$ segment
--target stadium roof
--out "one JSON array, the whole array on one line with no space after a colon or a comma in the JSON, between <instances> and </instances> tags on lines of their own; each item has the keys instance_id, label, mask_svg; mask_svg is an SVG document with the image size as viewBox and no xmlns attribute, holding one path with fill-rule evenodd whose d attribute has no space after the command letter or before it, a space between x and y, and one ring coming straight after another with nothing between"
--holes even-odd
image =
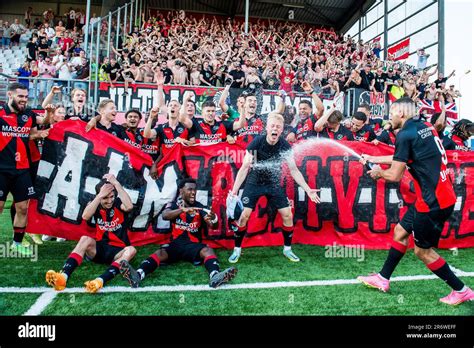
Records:
<instances>
[{"instance_id":1,"label":"stadium roof","mask_svg":"<svg viewBox=\"0 0 474 348\"><path fill-rule=\"evenodd\" d=\"M369 9L377 0L264 0L250 0L249 16L254 18L287 20L289 10L294 10L294 22L306 23L318 26L331 27L339 32L343 32L350 28L360 16L360 13ZM245 12L245 0L146 0L148 8L167 10L183 10L193 12L214 14L232 17L237 16L244 16Z\"/></svg>"}]
</instances>

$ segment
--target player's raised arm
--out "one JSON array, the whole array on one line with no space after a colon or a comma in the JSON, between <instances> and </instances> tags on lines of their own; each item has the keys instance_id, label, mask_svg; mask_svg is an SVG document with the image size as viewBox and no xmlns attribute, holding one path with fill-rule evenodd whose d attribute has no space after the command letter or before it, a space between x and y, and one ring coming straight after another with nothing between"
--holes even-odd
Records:
<instances>
[{"instance_id":1,"label":"player's raised arm","mask_svg":"<svg viewBox=\"0 0 474 348\"><path fill-rule=\"evenodd\" d=\"M86 220L87 221L91 219L94 215L98 208L100 204L102 199L106 198L114 189L114 186L111 184L106 184L101 187L99 192L96 196L85 208L82 215L82 219Z\"/></svg>"},{"instance_id":2,"label":"player's raised arm","mask_svg":"<svg viewBox=\"0 0 474 348\"><path fill-rule=\"evenodd\" d=\"M307 193L309 198L314 202L316 203L320 203L320 199L318 195L319 189L311 189L309 186L306 182L302 174L298 168L297 167L292 156L288 156L286 160L288 164L290 171L290 173L293 178L298 185L303 188L303 190Z\"/></svg>"},{"instance_id":3,"label":"player's raised arm","mask_svg":"<svg viewBox=\"0 0 474 348\"><path fill-rule=\"evenodd\" d=\"M191 94L186 92L183 98L183 102L179 111L179 115L178 119L180 123L189 129L193 127L193 123L191 119L187 116L186 111L186 107L187 103L191 100L192 95Z\"/></svg>"},{"instance_id":4,"label":"player's raised arm","mask_svg":"<svg viewBox=\"0 0 474 348\"><path fill-rule=\"evenodd\" d=\"M150 139L155 139L157 135L157 134L156 130L152 129L152 125L154 121L158 116L159 110L158 106L154 106L150 111L150 114L147 120L143 133L144 137Z\"/></svg>"}]
</instances>

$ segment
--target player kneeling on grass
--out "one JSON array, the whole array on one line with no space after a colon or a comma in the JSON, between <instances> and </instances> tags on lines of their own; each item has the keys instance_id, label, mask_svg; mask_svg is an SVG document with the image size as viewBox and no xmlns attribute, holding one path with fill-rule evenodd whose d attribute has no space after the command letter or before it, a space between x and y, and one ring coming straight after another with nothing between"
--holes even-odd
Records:
<instances>
[{"instance_id":1,"label":"player kneeling on grass","mask_svg":"<svg viewBox=\"0 0 474 348\"><path fill-rule=\"evenodd\" d=\"M129 196L114 176L110 174L106 174L101 182L95 187L97 195L85 208L82 216L83 220L89 220L94 216L96 224L96 239L86 236L82 236L73 251L69 256L60 272L49 270L46 274L46 282L59 291L65 289L68 279L77 266L81 264L84 257L96 263L105 264L110 264L106 271L98 277L85 283L87 293L94 293L101 289L106 282L114 278L119 272L120 267L119 263L123 260L130 260L136 255L136 249L130 243L128 236L128 226L129 222L128 213L134 208Z\"/></svg>"},{"instance_id":2,"label":"player kneeling on grass","mask_svg":"<svg viewBox=\"0 0 474 348\"><path fill-rule=\"evenodd\" d=\"M177 202L173 202L168 205L162 214L163 219L171 221L172 225L172 241L168 246L162 247L141 263L137 271L125 260L121 261L120 266L120 272L129 282L132 287L138 287L140 283L147 275L151 273L163 262L171 263L182 260L189 261L199 265L202 261L209 274L209 286L215 288L233 279L238 271L235 268L231 267L221 272L217 258L213 250L205 244L201 243L202 237L201 229L207 225L216 229L218 220L215 213L205 208L203 205L196 201L196 181L189 178L181 181L179 185L180 193L179 206Z\"/></svg>"}]
</instances>

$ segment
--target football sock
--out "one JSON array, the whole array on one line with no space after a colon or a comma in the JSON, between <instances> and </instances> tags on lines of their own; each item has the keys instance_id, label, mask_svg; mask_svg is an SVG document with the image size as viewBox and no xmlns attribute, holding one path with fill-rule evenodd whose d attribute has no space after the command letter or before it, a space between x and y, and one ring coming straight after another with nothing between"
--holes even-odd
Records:
<instances>
[{"instance_id":1,"label":"football sock","mask_svg":"<svg viewBox=\"0 0 474 348\"><path fill-rule=\"evenodd\" d=\"M82 256L78 254L73 252L69 256L64 265L62 269L62 271L67 277L68 279L71 274L72 274L76 267L77 267L81 264L83 260Z\"/></svg>"},{"instance_id":2,"label":"football sock","mask_svg":"<svg viewBox=\"0 0 474 348\"><path fill-rule=\"evenodd\" d=\"M14 242L18 244L20 244L22 243L25 232L26 227L13 227L14 234L13 239Z\"/></svg>"},{"instance_id":3,"label":"football sock","mask_svg":"<svg viewBox=\"0 0 474 348\"><path fill-rule=\"evenodd\" d=\"M136 271L140 273L142 279L147 275L151 273L156 270L156 268L160 266L160 261L158 257L155 253L153 253L146 259L141 263L139 269Z\"/></svg>"},{"instance_id":4,"label":"football sock","mask_svg":"<svg viewBox=\"0 0 474 348\"><path fill-rule=\"evenodd\" d=\"M456 291L460 291L464 288L464 284L452 271L449 266L441 256L437 260L427 265L430 270L440 278L446 282L452 289Z\"/></svg>"},{"instance_id":5,"label":"football sock","mask_svg":"<svg viewBox=\"0 0 474 348\"><path fill-rule=\"evenodd\" d=\"M391 276L398 264L405 254L407 249L407 246L403 244L396 241L392 241L391 249L390 247L387 258L380 272L381 276L386 279L389 280Z\"/></svg>"},{"instance_id":6,"label":"football sock","mask_svg":"<svg viewBox=\"0 0 474 348\"><path fill-rule=\"evenodd\" d=\"M247 226L239 226L238 230L234 233L235 244L235 248L236 247L240 248L242 244L244 237L247 231Z\"/></svg>"},{"instance_id":7,"label":"football sock","mask_svg":"<svg viewBox=\"0 0 474 348\"><path fill-rule=\"evenodd\" d=\"M114 278L120 271L120 265L116 262L114 261L100 277L103 281L104 284Z\"/></svg>"},{"instance_id":8,"label":"football sock","mask_svg":"<svg viewBox=\"0 0 474 348\"><path fill-rule=\"evenodd\" d=\"M217 257L214 255L209 255L211 256L207 256L204 260L204 265L210 276L211 277L216 273L214 272L219 272L219 265Z\"/></svg>"},{"instance_id":9,"label":"football sock","mask_svg":"<svg viewBox=\"0 0 474 348\"><path fill-rule=\"evenodd\" d=\"M294 228L294 226L283 226L282 229L283 230L284 246L289 247L291 247L292 243L292 239Z\"/></svg>"}]
</instances>

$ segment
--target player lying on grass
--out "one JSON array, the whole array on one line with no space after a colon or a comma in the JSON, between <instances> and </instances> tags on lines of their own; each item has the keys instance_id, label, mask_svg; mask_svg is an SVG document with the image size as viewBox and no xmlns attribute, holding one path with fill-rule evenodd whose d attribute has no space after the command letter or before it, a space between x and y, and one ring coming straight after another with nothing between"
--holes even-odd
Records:
<instances>
[{"instance_id":1,"label":"player lying on grass","mask_svg":"<svg viewBox=\"0 0 474 348\"><path fill-rule=\"evenodd\" d=\"M134 207L129 196L114 176L110 174L106 174L101 182L95 188L97 195L86 207L81 218L87 221L94 217L96 225L96 239L86 236L82 236L73 251L69 256L60 272L49 270L46 274L46 282L58 291L65 289L67 281L73 272L82 262L84 257L88 260L98 263L110 265L104 273L98 277L85 283L87 293L94 293L100 290L106 282L111 280L119 273L120 261L125 260L129 261L136 255L136 249L130 245L128 234L129 219L128 214Z\"/></svg>"},{"instance_id":2,"label":"player lying on grass","mask_svg":"<svg viewBox=\"0 0 474 348\"><path fill-rule=\"evenodd\" d=\"M196 181L189 178L181 181L179 185L180 194L177 202L169 203L162 215L163 219L171 221L172 227L172 239L169 245L159 249L142 262L137 271L132 267L126 259L120 262L120 272L129 282L132 287L138 287L140 283L146 276L155 271L161 262L172 263L182 260L192 262L197 265L203 262L205 267L209 274L209 286L215 288L233 279L238 271L235 268L231 267L223 271L219 270L219 263L213 249L202 243L202 229L208 226L216 228L218 224L217 215L210 210L205 209L203 205L196 201Z\"/></svg>"},{"instance_id":3,"label":"player lying on grass","mask_svg":"<svg viewBox=\"0 0 474 348\"><path fill-rule=\"evenodd\" d=\"M368 160L378 163L388 163L392 166L385 171L376 165L368 173L374 180L381 179L392 182L400 182L407 167L414 180L416 195L416 202L407 212L395 230L393 242L384 265L380 273L367 276L361 276L356 278L369 287L376 288L384 292L389 291L391 275L405 254L407 249L410 232L413 233L415 246L414 251L416 256L425 263L426 267L450 286L453 292L439 300L444 303L454 305L474 299L474 292L469 288L456 276L442 257L433 249L437 247L445 223L453 212L456 201L456 197L447 167L448 161L447 156L437 132L433 126L416 115L416 104L409 98L401 98L393 103L390 109L390 118L394 129L401 129L396 137L395 150L393 158L386 157L363 156L362 163Z\"/></svg>"},{"instance_id":4,"label":"player lying on grass","mask_svg":"<svg viewBox=\"0 0 474 348\"><path fill-rule=\"evenodd\" d=\"M310 188L294 162L290 144L281 137L284 126L284 118L280 114L270 113L267 120L266 134L257 136L248 146L242 165L238 173L232 191L228 194L236 196L242 184L247 179L242 196L243 210L238 222L238 229L235 233L235 248L229 259L230 264L238 262L241 254L241 246L246 233L248 220L260 197L266 196L268 200L277 209L283 220L283 234L284 244L283 255L293 262L301 261L291 250L293 230L294 230L293 219L290 203L284 189L280 185L281 166L283 161L287 162L291 175L295 181L306 193L313 202L319 203L318 190Z\"/></svg>"}]
</instances>

